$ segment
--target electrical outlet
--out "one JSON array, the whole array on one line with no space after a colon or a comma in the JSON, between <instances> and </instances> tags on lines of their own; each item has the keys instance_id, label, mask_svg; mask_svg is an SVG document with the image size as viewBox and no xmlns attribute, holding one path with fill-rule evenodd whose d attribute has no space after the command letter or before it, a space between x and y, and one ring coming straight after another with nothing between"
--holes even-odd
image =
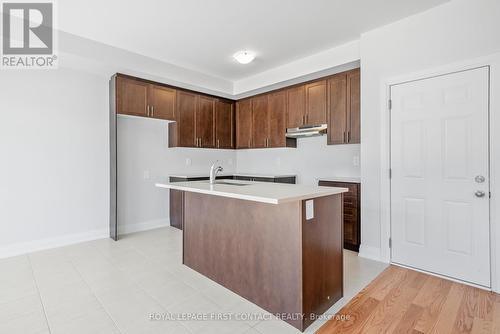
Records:
<instances>
[{"instance_id":1,"label":"electrical outlet","mask_svg":"<svg viewBox=\"0 0 500 334\"><path fill-rule=\"evenodd\" d=\"M354 156L352 160L352 162L353 166L358 167L360 164L360 160L359 156Z\"/></svg>"},{"instance_id":2,"label":"electrical outlet","mask_svg":"<svg viewBox=\"0 0 500 334\"><path fill-rule=\"evenodd\" d=\"M233 165L233 159L231 158L229 158L227 162L229 166L230 165Z\"/></svg>"},{"instance_id":3,"label":"electrical outlet","mask_svg":"<svg viewBox=\"0 0 500 334\"><path fill-rule=\"evenodd\" d=\"M192 164L192 160L190 158L186 158L185 161L186 166L190 166Z\"/></svg>"},{"instance_id":4,"label":"electrical outlet","mask_svg":"<svg viewBox=\"0 0 500 334\"><path fill-rule=\"evenodd\" d=\"M145 170L144 172L143 170L143 179L146 180L150 179L150 172L149 170Z\"/></svg>"}]
</instances>

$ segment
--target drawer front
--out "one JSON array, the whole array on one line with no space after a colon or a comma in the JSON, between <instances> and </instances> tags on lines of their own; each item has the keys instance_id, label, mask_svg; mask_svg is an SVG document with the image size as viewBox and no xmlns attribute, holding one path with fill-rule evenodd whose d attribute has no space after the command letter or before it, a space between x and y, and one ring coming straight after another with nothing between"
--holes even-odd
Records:
<instances>
[{"instance_id":1,"label":"drawer front","mask_svg":"<svg viewBox=\"0 0 500 334\"><path fill-rule=\"evenodd\" d=\"M360 184L354 183L326 181L320 181L318 185L323 186L338 187L350 189L348 192L343 194L344 196L344 248L359 252L360 239Z\"/></svg>"}]
</instances>

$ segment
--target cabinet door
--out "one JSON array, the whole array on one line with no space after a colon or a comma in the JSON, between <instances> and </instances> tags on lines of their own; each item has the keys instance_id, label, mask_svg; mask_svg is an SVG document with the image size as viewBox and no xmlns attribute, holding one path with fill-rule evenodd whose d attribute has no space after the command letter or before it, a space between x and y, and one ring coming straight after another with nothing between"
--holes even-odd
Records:
<instances>
[{"instance_id":1,"label":"cabinet door","mask_svg":"<svg viewBox=\"0 0 500 334\"><path fill-rule=\"evenodd\" d=\"M268 95L262 95L252 99L252 122L253 126L252 137L253 147L258 148L264 148L268 146L269 134L269 124L268 101Z\"/></svg>"},{"instance_id":2,"label":"cabinet door","mask_svg":"<svg viewBox=\"0 0 500 334\"><path fill-rule=\"evenodd\" d=\"M195 128L196 138L198 138L198 146L200 147L211 148L215 147L215 99L213 98L202 96L198 96L198 106L196 111L195 122Z\"/></svg>"},{"instance_id":3,"label":"cabinet door","mask_svg":"<svg viewBox=\"0 0 500 334\"><path fill-rule=\"evenodd\" d=\"M312 125L325 124L327 119L327 80L321 80L323 81L314 82L306 85L305 89L306 91L306 125Z\"/></svg>"},{"instance_id":4,"label":"cabinet door","mask_svg":"<svg viewBox=\"0 0 500 334\"><path fill-rule=\"evenodd\" d=\"M351 72L347 76L347 90L348 102L347 125L347 143L360 143L360 70L358 69Z\"/></svg>"},{"instance_id":5,"label":"cabinet door","mask_svg":"<svg viewBox=\"0 0 500 334\"><path fill-rule=\"evenodd\" d=\"M148 117L148 88L149 84L141 81L118 76L116 79L116 110L118 114L123 114L139 116Z\"/></svg>"},{"instance_id":6,"label":"cabinet door","mask_svg":"<svg viewBox=\"0 0 500 334\"><path fill-rule=\"evenodd\" d=\"M178 114L177 118L178 124L177 134L178 138L178 146L185 147L196 147L195 126L195 116L197 105L197 96L198 95L182 91L177 91L177 108Z\"/></svg>"},{"instance_id":7,"label":"cabinet door","mask_svg":"<svg viewBox=\"0 0 500 334\"><path fill-rule=\"evenodd\" d=\"M344 213L343 217L344 235L344 248L358 252L361 241L360 232L360 184L356 183L350 183L326 181L319 181L319 186L326 186L346 188L350 190L346 193L344 193L344 203L343 207Z\"/></svg>"},{"instance_id":8,"label":"cabinet door","mask_svg":"<svg viewBox=\"0 0 500 334\"><path fill-rule=\"evenodd\" d=\"M340 74L333 77L328 80L328 101L329 109L328 132L328 144L344 144L346 140L347 94L347 78L345 74Z\"/></svg>"},{"instance_id":9,"label":"cabinet door","mask_svg":"<svg viewBox=\"0 0 500 334\"><path fill-rule=\"evenodd\" d=\"M286 147L286 126L285 122L286 116L286 91L280 91L269 95L269 118L270 124L269 147Z\"/></svg>"},{"instance_id":10,"label":"cabinet door","mask_svg":"<svg viewBox=\"0 0 500 334\"><path fill-rule=\"evenodd\" d=\"M252 148L252 102L251 98L246 100L236 102L236 148Z\"/></svg>"},{"instance_id":11,"label":"cabinet door","mask_svg":"<svg viewBox=\"0 0 500 334\"><path fill-rule=\"evenodd\" d=\"M287 90L287 123L286 128L293 128L298 127L304 125L305 121L305 85L293 87Z\"/></svg>"},{"instance_id":12,"label":"cabinet door","mask_svg":"<svg viewBox=\"0 0 500 334\"><path fill-rule=\"evenodd\" d=\"M229 101L221 100L217 100L215 110L215 123L216 129L215 133L216 139L216 148L224 148L228 149L233 148L233 104Z\"/></svg>"},{"instance_id":13,"label":"cabinet door","mask_svg":"<svg viewBox=\"0 0 500 334\"><path fill-rule=\"evenodd\" d=\"M175 120L176 93L177 90L166 87L154 85L150 85L150 116L155 118L169 120Z\"/></svg>"}]
</instances>

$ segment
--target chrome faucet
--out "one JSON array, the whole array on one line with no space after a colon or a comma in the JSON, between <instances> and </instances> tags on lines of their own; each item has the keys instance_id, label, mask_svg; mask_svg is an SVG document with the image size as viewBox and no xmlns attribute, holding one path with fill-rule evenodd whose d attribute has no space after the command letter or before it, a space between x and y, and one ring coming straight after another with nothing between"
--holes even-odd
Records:
<instances>
[{"instance_id":1,"label":"chrome faucet","mask_svg":"<svg viewBox=\"0 0 500 334\"><path fill-rule=\"evenodd\" d=\"M223 171L223 167L218 164L219 162L218 160L211 166L210 171L210 184L215 184L216 176L218 172L222 172Z\"/></svg>"}]
</instances>

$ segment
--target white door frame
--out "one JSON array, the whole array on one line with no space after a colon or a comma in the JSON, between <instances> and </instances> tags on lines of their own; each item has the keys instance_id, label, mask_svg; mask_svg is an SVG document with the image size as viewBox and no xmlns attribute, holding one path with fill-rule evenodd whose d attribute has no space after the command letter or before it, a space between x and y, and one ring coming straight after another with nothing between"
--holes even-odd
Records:
<instances>
[{"instance_id":1,"label":"white door frame","mask_svg":"<svg viewBox=\"0 0 500 334\"><path fill-rule=\"evenodd\" d=\"M382 112L381 123L381 192L380 203L381 207L380 216L381 224L380 247L380 257L383 262L391 263L389 241L391 230L391 221L390 217L391 200L389 170L390 166L390 115L388 102L390 95L390 86L397 84L467 70L479 67L490 66L490 80L489 91L490 101L489 105L490 123L490 155L489 159L490 177L490 188L492 196L490 202L490 241L491 283L493 291L500 293L500 178L500 155L500 52L493 55L472 60L455 63L419 72L382 79L380 84L381 104L380 108Z\"/></svg>"}]
</instances>

